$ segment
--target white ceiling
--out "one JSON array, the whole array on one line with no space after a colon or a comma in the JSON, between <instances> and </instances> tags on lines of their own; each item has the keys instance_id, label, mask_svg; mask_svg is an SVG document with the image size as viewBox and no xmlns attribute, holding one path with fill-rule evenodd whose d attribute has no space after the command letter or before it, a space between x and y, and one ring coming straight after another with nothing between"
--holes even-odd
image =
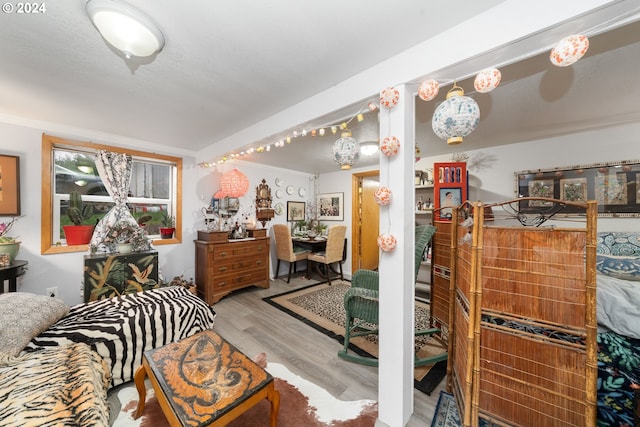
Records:
<instances>
[{"instance_id":1,"label":"white ceiling","mask_svg":"<svg viewBox=\"0 0 640 427\"><path fill-rule=\"evenodd\" d=\"M156 57L127 60L104 42L87 17L84 7L86 0L66 0L47 4L46 14L34 15L3 14L0 18L0 121L29 121L103 133L137 141L169 146L180 152L194 153L323 91L503 1L499 0L397 0L393 3L362 0L312 2L279 0L259 2L249 0L127 1L147 13L162 29L167 43ZM458 82L481 106L481 126L454 149L437 139L429 127L433 109L444 97L447 87L443 87L437 100L426 103L417 99L417 143L432 155L505 143L529 140L639 119L637 73L640 50L640 25L635 25L592 38L588 54L574 66L560 69L549 64L546 52L502 68L503 84L491 94L473 94L471 81ZM337 169L329 153L336 136L298 138L286 149L255 157L256 162L319 174ZM374 139L377 126L374 114L368 114L364 122L350 126L356 139ZM327 123L353 111L353 107L317 119L316 124ZM360 166L378 161L361 159Z\"/></svg>"},{"instance_id":2,"label":"white ceiling","mask_svg":"<svg viewBox=\"0 0 640 427\"><path fill-rule=\"evenodd\" d=\"M359 73L375 64L444 30L455 21L466 19L501 1L431 0L397 0L393 2L362 0L334 0L312 1L282 0L260 1L250 0L126 1L144 12L158 24L167 39L164 49L153 58L126 60L103 40L84 12L86 0L46 2L46 13L36 15L2 14L0 29L0 55L3 59L0 69L0 113L81 128L197 151ZM430 11L447 9L456 12L444 16Z\"/></svg>"}]
</instances>

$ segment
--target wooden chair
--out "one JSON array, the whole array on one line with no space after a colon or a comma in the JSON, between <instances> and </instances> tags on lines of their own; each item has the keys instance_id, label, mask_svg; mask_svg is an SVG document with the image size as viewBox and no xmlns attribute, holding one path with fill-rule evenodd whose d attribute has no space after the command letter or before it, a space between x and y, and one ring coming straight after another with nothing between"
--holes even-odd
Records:
<instances>
[{"instance_id":1,"label":"wooden chair","mask_svg":"<svg viewBox=\"0 0 640 427\"><path fill-rule=\"evenodd\" d=\"M294 247L291 237L290 228L285 224L273 224L272 229L275 240L277 259L275 277L277 279L281 260L289 263L289 268L287 280L287 283L290 283L292 271L297 271L297 261L306 260L310 252L310 250L298 247Z\"/></svg>"},{"instance_id":2,"label":"wooden chair","mask_svg":"<svg viewBox=\"0 0 640 427\"><path fill-rule=\"evenodd\" d=\"M329 285L331 285L331 266L337 263L339 267L339 275L340 279L343 279L343 272L342 267L344 243L346 232L346 226L342 225L337 225L329 228L327 239L326 247L325 251L309 254L307 258L307 268L310 272L311 263L314 263L324 265L324 270L326 274L324 274L318 269L322 276L328 280Z\"/></svg>"},{"instance_id":3,"label":"wooden chair","mask_svg":"<svg viewBox=\"0 0 640 427\"><path fill-rule=\"evenodd\" d=\"M377 271L365 270L358 270L353 274L351 288L345 293L344 306L346 311L344 348L338 352L338 356L346 360L371 366L378 366L378 359L357 355L348 352L349 345L351 338L378 333L379 313L379 276ZM432 225L416 226L415 233L415 277L416 279L426 249L436 230ZM423 358L415 358L415 367L429 365L447 359L447 352ZM414 331L416 336L440 334L441 330L437 328ZM375 326L371 327L367 324Z\"/></svg>"}]
</instances>

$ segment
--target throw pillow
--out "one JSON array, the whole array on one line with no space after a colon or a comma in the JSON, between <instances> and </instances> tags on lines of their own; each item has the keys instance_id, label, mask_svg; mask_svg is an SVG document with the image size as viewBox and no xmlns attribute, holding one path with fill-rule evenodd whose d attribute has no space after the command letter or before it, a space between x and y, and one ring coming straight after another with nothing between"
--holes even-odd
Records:
<instances>
[{"instance_id":1,"label":"throw pillow","mask_svg":"<svg viewBox=\"0 0 640 427\"><path fill-rule=\"evenodd\" d=\"M0 351L11 356L17 356L31 340L67 314L70 308L61 299L21 292L0 293Z\"/></svg>"}]
</instances>

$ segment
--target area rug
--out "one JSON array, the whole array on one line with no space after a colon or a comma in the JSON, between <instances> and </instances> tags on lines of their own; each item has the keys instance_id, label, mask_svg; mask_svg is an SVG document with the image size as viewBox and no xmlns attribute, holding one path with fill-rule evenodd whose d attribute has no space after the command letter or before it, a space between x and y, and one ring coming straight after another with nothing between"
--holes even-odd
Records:
<instances>
[{"instance_id":1,"label":"area rug","mask_svg":"<svg viewBox=\"0 0 640 427\"><path fill-rule=\"evenodd\" d=\"M262 299L268 303L287 313L344 344L344 336L346 316L343 303L344 295L351 285L346 281L334 281L330 287L327 283L316 284ZM429 395L438 385L446 375L446 361L442 361L432 365L416 368L414 375L415 379L414 384L415 388ZM351 338L350 350L358 354L368 357L377 357L378 353L377 336ZM417 354L421 357L438 354L447 350L443 342L434 337L417 337L415 344ZM428 328L430 315L428 304L416 300L416 329Z\"/></svg>"},{"instance_id":2,"label":"area rug","mask_svg":"<svg viewBox=\"0 0 640 427\"><path fill-rule=\"evenodd\" d=\"M449 393L442 391L441 390L434 415L432 420L431 427L459 427L461 424L457 405L454 396Z\"/></svg>"},{"instance_id":3,"label":"area rug","mask_svg":"<svg viewBox=\"0 0 640 427\"><path fill-rule=\"evenodd\" d=\"M375 424L377 417L377 402L372 400L344 401L339 400L323 389L288 370L284 365L269 362L265 368L274 377L275 387L280 392L280 406L277 426L282 427L369 427ZM132 419L138 403L138 396L134 383L127 383L112 391L117 397L120 408L113 427L168 427L169 425L161 410L152 388L148 385L144 414L137 420ZM227 427L269 427L270 404L265 399L231 422Z\"/></svg>"}]
</instances>

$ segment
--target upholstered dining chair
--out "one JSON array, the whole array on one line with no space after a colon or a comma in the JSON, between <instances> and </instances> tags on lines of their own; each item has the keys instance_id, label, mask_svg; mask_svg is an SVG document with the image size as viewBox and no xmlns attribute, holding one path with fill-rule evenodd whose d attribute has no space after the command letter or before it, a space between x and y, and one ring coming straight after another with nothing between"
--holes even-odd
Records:
<instances>
[{"instance_id":1,"label":"upholstered dining chair","mask_svg":"<svg viewBox=\"0 0 640 427\"><path fill-rule=\"evenodd\" d=\"M368 357L355 354L349 352L349 345L352 338L374 334L378 334L379 312L379 276L377 271L365 270L357 270L352 277L351 288L345 293L344 302L346 317L344 348L338 352L338 356L346 360L371 366L378 366L378 360L372 357ZM415 227L415 272L414 281L417 276L424 253L436 230L436 226L428 225L423 225ZM438 354L425 357L415 357L415 367L429 365L447 359L448 355L446 351ZM415 330L415 336L427 336L440 334L441 330L437 328Z\"/></svg>"},{"instance_id":2,"label":"upholstered dining chair","mask_svg":"<svg viewBox=\"0 0 640 427\"><path fill-rule=\"evenodd\" d=\"M331 285L331 266L334 264L338 264L339 268L339 275L340 279L343 279L343 272L342 267L344 243L346 232L346 226L342 225L336 225L329 228L327 238L325 251L313 253L309 254L307 258L307 268L309 272L314 262L318 268L318 264L323 265L324 275L320 269L316 269L328 280L328 284Z\"/></svg>"},{"instance_id":3,"label":"upholstered dining chair","mask_svg":"<svg viewBox=\"0 0 640 427\"><path fill-rule=\"evenodd\" d=\"M293 245L289 226L285 224L274 224L272 227L276 247L277 261L275 276L277 279L279 271L280 262L284 261L289 263L289 269L287 279L287 283L290 283L292 271L297 272L297 262L299 261L306 260L310 250Z\"/></svg>"}]
</instances>

